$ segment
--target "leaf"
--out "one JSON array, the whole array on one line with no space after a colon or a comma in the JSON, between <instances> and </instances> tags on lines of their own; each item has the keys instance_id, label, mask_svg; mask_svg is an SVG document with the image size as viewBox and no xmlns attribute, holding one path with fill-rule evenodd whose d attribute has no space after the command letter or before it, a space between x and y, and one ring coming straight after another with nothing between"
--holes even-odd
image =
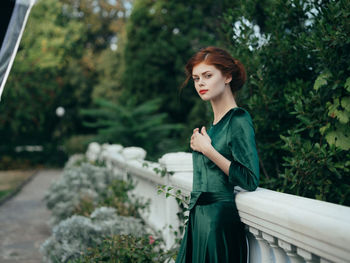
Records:
<instances>
[{"instance_id":1,"label":"leaf","mask_svg":"<svg viewBox=\"0 0 350 263\"><path fill-rule=\"evenodd\" d=\"M336 116L336 114L338 110L339 104L340 106L339 100L337 97L335 100L334 98L333 104L329 102L327 102L328 114L330 117L335 118Z\"/></svg>"},{"instance_id":2,"label":"leaf","mask_svg":"<svg viewBox=\"0 0 350 263\"><path fill-rule=\"evenodd\" d=\"M339 98L334 99L334 104L328 103L327 102L328 111L329 109L328 115L333 118L337 118L341 123L345 124L349 122L350 116L350 111L348 111L348 108L350 108L350 97L344 97L346 98L342 98L341 103L339 99ZM339 108L340 104L345 110L344 111L339 109L340 107Z\"/></svg>"},{"instance_id":3,"label":"leaf","mask_svg":"<svg viewBox=\"0 0 350 263\"><path fill-rule=\"evenodd\" d=\"M319 129L319 130L322 136L323 134L324 136L325 131L330 128L330 123L327 123L327 124Z\"/></svg>"},{"instance_id":4,"label":"leaf","mask_svg":"<svg viewBox=\"0 0 350 263\"><path fill-rule=\"evenodd\" d=\"M325 137L329 145L334 145L339 148L343 150L349 150L350 148L350 131L347 125L337 125L337 129L329 132L327 133Z\"/></svg>"},{"instance_id":5,"label":"leaf","mask_svg":"<svg viewBox=\"0 0 350 263\"><path fill-rule=\"evenodd\" d=\"M345 97L341 99L341 105L346 111L350 112L350 97Z\"/></svg>"},{"instance_id":6,"label":"leaf","mask_svg":"<svg viewBox=\"0 0 350 263\"><path fill-rule=\"evenodd\" d=\"M332 76L330 72L328 71L325 72L320 74L315 81L313 89L314 88L317 92L317 90L328 83L327 80Z\"/></svg>"},{"instance_id":7,"label":"leaf","mask_svg":"<svg viewBox=\"0 0 350 263\"><path fill-rule=\"evenodd\" d=\"M345 89L349 92L350 92L350 77L348 77L344 86Z\"/></svg>"},{"instance_id":8,"label":"leaf","mask_svg":"<svg viewBox=\"0 0 350 263\"><path fill-rule=\"evenodd\" d=\"M345 124L349 122L349 118L350 116L349 112L345 111L337 111L336 114L337 117L342 124Z\"/></svg>"}]
</instances>

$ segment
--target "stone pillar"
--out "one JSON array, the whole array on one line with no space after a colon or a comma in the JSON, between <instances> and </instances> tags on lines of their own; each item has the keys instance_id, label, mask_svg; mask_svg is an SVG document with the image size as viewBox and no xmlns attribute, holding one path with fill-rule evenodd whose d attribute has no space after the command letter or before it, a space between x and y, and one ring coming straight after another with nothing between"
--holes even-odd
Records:
<instances>
[{"instance_id":1,"label":"stone pillar","mask_svg":"<svg viewBox=\"0 0 350 263\"><path fill-rule=\"evenodd\" d=\"M268 242L272 249L274 257L276 263L287 263L287 258L286 254L283 249L278 246L278 240L277 238L265 233L262 233L262 237Z\"/></svg>"},{"instance_id":2,"label":"stone pillar","mask_svg":"<svg viewBox=\"0 0 350 263\"><path fill-rule=\"evenodd\" d=\"M281 240L278 240L278 242L279 246L285 250L289 259L291 263L304 263L305 261L298 255L297 255L296 251L296 247L289 243Z\"/></svg>"},{"instance_id":3,"label":"stone pillar","mask_svg":"<svg viewBox=\"0 0 350 263\"><path fill-rule=\"evenodd\" d=\"M176 178L181 179L181 173L192 173L193 169L192 162L192 154L183 152L178 152L174 153L168 153L162 156L158 161L161 167L169 173L166 176L166 182L167 186L177 187L172 184L172 178ZM165 214L167 225L173 227L173 229L168 229L170 228L165 229L164 234L168 249L172 245L174 241L174 237L173 232L174 230L178 230L179 225L179 221L176 214L179 210L178 206L175 199L170 197L165 199L166 207ZM171 176L169 172L173 174ZM177 192L175 190L173 193Z\"/></svg>"},{"instance_id":4,"label":"stone pillar","mask_svg":"<svg viewBox=\"0 0 350 263\"><path fill-rule=\"evenodd\" d=\"M262 236L262 234L259 230L252 227L249 227L249 231L254 235L259 245L260 250L261 262L272 262L272 257L270 251L270 247L268 243L269 242L266 242Z\"/></svg>"}]
</instances>

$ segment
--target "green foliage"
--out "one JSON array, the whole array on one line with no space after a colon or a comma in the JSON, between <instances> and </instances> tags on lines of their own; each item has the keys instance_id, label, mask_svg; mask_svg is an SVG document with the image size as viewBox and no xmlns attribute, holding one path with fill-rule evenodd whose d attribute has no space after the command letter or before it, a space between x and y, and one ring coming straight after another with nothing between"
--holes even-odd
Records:
<instances>
[{"instance_id":1,"label":"green foliage","mask_svg":"<svg viewBox=\"0 0 350 263\"><path fill-rule=\"evenodd\" d=\"M29 163L46 163L48 157L56 155L60 144L74 134L86 134L86 129L82 124L79 108L87 108L91 102L91 98L102 94L115 100L120 89L120 55L124 30L123 26L127 17L127 11L126 6L130 1L116 1L113 5L108 1L80 0L38 0L31 11L15 61L5 88L0 106L0 155L10 156L15 162L19 161L16 154L12 149L18 145L45 145L50 144L55 151L41 155L28 155ZM58 106L64 107L66 114L60 118L56 116L55 111ZM114 51L110 50L111 44L118 44L118 49ZM62 165L62 161L52 160L56 161L56 165Z\"/></svg>"},{"instance_id":2,"label":"green foliage","mask_svg":"<svg viewBox=\"0 0 350 263\"><path fill-rule=\"evenodd\" d=\"M155 167L154 169L153 167L153 171L156 173L161 175L161 177L165 177L166 175L170 176L174 174L175 173L171 171L171 172L166 169L165 167L161 168L159 168ZM143 167L147 166L146 167L149 165L146 163L145 164L144 162Z\"/></svg>"},{"instance_id":3,"label":"green foliage","mask_svg":"<svg viewBox=\"0 0 350 263\"><path fill-rule=\"evenodd\" d=\"M52 263L55 262L73 262L79 259L85 253L87 253L89 248L95 248L102 244L105 240L110 238L115 235L122 236L127 235L131 235L137 238L141 237L147 234L145 227L140 220L132 217L117 216L116 209L107 207L101 207L93 211L88 217L75 215L62 221L53 228L52 235L42 244L40 249L44 257L44 262Z\"/></svg>"},{"instance_id":4,"label":"green foliage","mask_svg":"<svg viewBox=\"0 0 350 263\"><path fill-rule=\"evenodd\" d=\"M176 214L179 220L180 224L179 229L174 229L172 225L168 226L172 230L175 237L175 246L167 252L172 256L170 257L176 257L178 253L178 250L180 246L187 223L189 218L186 212L188 212L188 208L190 199L190 196L185 194L179 189L177 189L171 186L161 185L160 186L159 184L157 193L160 194L165 194L165 198L173 197L176 201L179 207L179 212Z\"/></svg>"},{"instance_id":5,"label":"green foliage","mask_svg":"<svg viewBox=\"0 0 350 263\"><path fill-rule=\"evenodd\" d=\"M211 117L205 103L199 99L191 83L180 92L179 88L185 77L184 68L186 62L199 48L209 45L215 45L222 36L221 32L217 29L220 22L220 17L226 8L232 5L232 1L221 0L216 2L208 1L167 1L139 0L134 2L132 12L126 24L126 39L124 53L125 68L122 80L123 91L120 101L123 102L131 100L138 104L151 99L162 98L158 111L168 113L170 123L184 123L185 127L181 134L176 134L172 139L177 141L183 147L181 150L189 149L188 141L193 128L208 124ZM167 151L177 150L168 146Z\"/></svg>"},{"instance_id":6,"label":"green foliage","mask_svg":"<svg viewBox=\"0 0 350 263\"><path fill-rule=\"evenodd\" d=\"M137 218L141 218L140 212L148 207L150 203L150 200L142 200L134 195L129 193L129 192L135 188L134 184L130 181L126 181L116 180L109 185L105 192L101 193L101 200L98 206L104 206L113 207L117 209L119 215L126 216L131 216Z\"/></svg>"},{"instance_id":7,"label":"green foliage","mask_svg":"<svg viewBox=\"0 0 350 263\"><path fill-rule=\"evenodd\" d=\"M74 154L81 153L85 153L87 149L89 143L93 141L94 135L74 135L65 140L63 145L65 153L70 156Z\"/></svg>"},{"instance_id":8,"label":"green foliage","mask_svg":"<svg viewBox=\"0 0 350 263\"><path fill-rule=\"evenodd\" d=\"M158 99L150 100L138 105L122 105L114 103L101 99L97 99L96 104L100 107L95 109L85 109L80 112L85 116L95 121L86 121L85 126L98 129L98 135L95 139L99 142L119 143L125 146L138 146L144 148L149 155L150 159L157 157L168 150L170 147L175 148L175 143L172 139L173 134L181 130L183 126L179 124L166 124L167 117L167 113L158 113L158 108L162 100Z\"/></svg>"},{"instance_id":9,"label":"green foliage","mask_svg":"<svg viewBox=\"0 0 350 263\"><path fill-rule=\"evenodd\" d=\"M62 178L51 186L45 198L48 207L53 213L55 225L51 237L44 242L41 247L45 262L163 262L170 257L169 253L162 250L164 242L151 232L154 232L144 224L139 215L140 210L145 208L149 203L138 199L129 193L134 187L133 182L122 180L121 175L112 172L101 163L97 166L86 163L84 156L75 155L71 157L65 167Z\"/></svg>"},{"instance_id":10,"label":"green foliage","mask_svg":"<svg viewBox=\"0 0 350 263\"><path fill-rule=\"evenodd\" d=\"M121 81L124 61L122 55L122 44L120 39L118 42L118 51L113 51L108 49L101 51L97 58L95 58L96 68L97 82L92 91L92 95L91 95L93 99L99 98L103 98L112 101L117 102L119 97L121 96L122 90Z\"/></svg>"},{"instance_id":11,"label":"green foliage","mask_svg":"<svg viewBox=\"0 0 350 263\"><path fill-rule=\"evenodd\" d=\"M319 129L323 136L324 134L327 141L329 145L334 145L341 149L346 150L350 150L350 129L348 128L350 123L350 96L345 96L350 94L350 92L343 97L339 97L339 91L332 95L332 101L327 101L326 105L328 110L328 116L334 119L334 120L328 123ZM320 88L326 84L328 79L331 79L332 75L330 74L327 75L321 74L315 81L314 89L318 90ZM320 79L324 81L320 86ZM343 87L346 89L346 82ZM335 90L336 87L333 86ZM347 81L350 79L349 77Z\"/></svg>"},{"instance_id":12,"label":"green foliage","mask_svg":"<svg viewBox=\"0 0 350 263\"><path fill-rule=\"evenodd\" d=\"M77 160L68 162L71 164L66 166L60 179L50 186L49 192L45 195L46 206L52 211L53 221L55 224L73 215L79 215L88 216L96 208L106 206L116 208L119 215L126 216L131 216L140 218L139 211L147 207L148 202L136 198L128 195L128 191L134 189L134 184L130 181L124 181L120 174L116 174L103 166L98 166L87 163ZM77 161L80 164L76 165Z\"/></svg>"},{"instance_id":13,"label":"green foliage","mask_svg":"<svg viewBox=\"0 0 350 263\"><path fill-rule=\"evenodd\" d=\"M154 239L152 235L146 235L139 237L128 235L116 235L111 238L105 239L102 244L97 247L89 248L80 259L70 262L85 263L96 262L131 263L147 263L170 262L169 255L160 246L164 244L162 240Z\"/></svg>"},{"instance_id":14,"label":"green foliage","mask_svg":"<svg viewBox=\"0 0 350 263\"><path fill-rule=\"evenodd\" d=\"M336 200L342 204L346 202L349 197L350 189L348 185L344 184L350 171L350 161L343 162L340 158L342 151L334 147L330 147L326 144L321 145L318 143L313 144L310 141L302 140L300 134L296 134L286 137L280 136L285 143L284 148L292 153L284 158L285 171L281 176L281 184L277 190L285 191L304 196L326 201L329 200ZM345 157L348 160L350 156L349 152Z\"/></svg>"},{"instance_id":15,"label":"green foliage","mask_svg":"<svg viewBox=\"0 0 350 263\"><path fill-rule=\"evenodd\" d=\"M93 48L96 51L106 50L110 44L110 38L117 37L124 32L123 27L127 17L127 6L133 2L128 0L118 1L100 0L97 2L93 0L60 0L60 2L64 4L63 14L65 15L63 19L76 19L82 21L83 24L87 25L85 29L86 31L86 38L85 47Z\"/></svg>"},{"instance_id":16,"label":"green foliage","mask_svg":"<svg viewBox=\"0 0 350 263\"><path fill-rule=\"evenodd\" d=\"M72 128L73 122L65 128L61 127L61 122L54 112L58 106L68 106L73 97L69 96L62 100L63 93L68 91L64 85L64 75L69 61L80 55L78 49L82 50L82 44L84 31L82 23L78 21L71 21L63 23L59 14L63 4L57 1L48 0L38 2L33 9L24 34L11 73L9 77L0 107L1 120L0 125L0 135L1 145L10 145L41 144L56 139L64 130Z\"/></svg>"},{"instance_id":17,"label":"green foliage","mask_svg":"<svg viewBox=\"0 0 350 263\"><path fill-rule=\"evenodd\" d=\"M223 27L227 34L227 39L232 45L232 54L243 61L248 71L248 82L244 91L240 97L253 116L262 173L262 186L308 197L350 205L349 151L350 145L349 107L350 45L349 34L350 6L348 0L334 1L294 1L268 0L262 1L250 0L242 2L235 8L226 13ZM268 39L263 44L247 21L259 26L262 38ZM241 35L230 27L237 21L241 21Z\"/></svg>"}]
</instances>

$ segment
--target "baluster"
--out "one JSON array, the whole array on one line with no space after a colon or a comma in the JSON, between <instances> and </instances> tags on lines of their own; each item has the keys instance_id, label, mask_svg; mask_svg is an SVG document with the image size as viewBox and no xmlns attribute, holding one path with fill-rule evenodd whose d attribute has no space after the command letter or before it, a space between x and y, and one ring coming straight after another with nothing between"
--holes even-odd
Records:
<instances>
[{"instance_id":1,"label":"baluster","mask_svg":"<svg viewBox=\"0 0 350 263\"><path fill-rule=\"evenodd\" d=\"M307 251L303 249L299 248L297 248L297 254L301 256L306 261L304 262L311 263L316 263L320 262L320 261L319 257L318 257Z\"/></svg>"},{"instance_id":2,"label":"baluster","mask_svg":"<svg viewBox=\"0 0 350 263\"><path fill-rule=\"evenodd\" d=\"M246 231L247 229L246 235L248 243L249 248L248 249L248 262L253 263L260 263L260 251L259 244L253 234L249 232L249 226L246 225Z\"/></svg>"},{"instance_id":3,"label":"baluster","mask_svg":"<svg viewBox=\"0 0 350 263\"><path fill-rule=\"evenodd\" d=\"M261 254L261 262L267 263L269 262L273 262L272 257L270 251L270 247L268 243L262 237L261 231L252 227L249 227L249 231L254 235L259 245Z\"/></svg>"},{"instance_id":4,"label":"baluster","mask_svg":"<svg viewBox=\"0 0 350 263\"><path fill-rule=\"evenodd\" d=\"M287 258L286 254L284 250L278 246L278 240L277 238L265 233L262 233L262 237L267 241L272 248L275 260L276 263L287 263Z\"/></svg>"},{"instance_id":5,"label":"baluster","mask_svg":"<svg viewBox=\"0 0 350 263\"><path fill-rule=\"evenodd\" d=\"M291 263L303 263L305 262L301 257L296 254L296 247L287 242L280 240L278 240L278 242L279 246L285 250L287 254L288 258L289 258Z\"/></svg>"}]
</instances>

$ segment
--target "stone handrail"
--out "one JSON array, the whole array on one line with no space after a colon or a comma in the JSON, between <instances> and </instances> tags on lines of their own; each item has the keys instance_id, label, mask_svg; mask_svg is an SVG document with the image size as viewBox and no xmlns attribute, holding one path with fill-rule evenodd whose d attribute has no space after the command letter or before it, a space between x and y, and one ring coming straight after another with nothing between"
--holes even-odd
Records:
<instances>
[{"instance_id":1,"label":"stone handrail","mask_svg":"<svg viewBox=\"0 0 350 263\"><path fill-rule=\"evenodd\" d=\"M274 262L278 263L297 262L350 262L350 208L330 203L278 192L260 188L253 192L247 192L238 188L236 198L237 207L242 221L246 226L247 236L249 243L249 262ZM142 149L132 148L125 148L118 153L105 154L105 159L109 167L132 177L137 183L133 194L144 199L150 199L151 203L149 211L143 215L147 223L155 229L161 231L169 248L174 242L173 231L167 226L171 225L175 229L180 225L176 215L179 210L178 206L174 198L167 198L163 195L157 194L158 185L165 185L173 187L188 195L192 187L192 164L191 153L171 153L165 155L156 163L145 161L139 156L130 154L133 150L140 153ZM153 169L165 169L174 172L173 176L168 174L163 177Z\"/></svg>"}]
</instances>

